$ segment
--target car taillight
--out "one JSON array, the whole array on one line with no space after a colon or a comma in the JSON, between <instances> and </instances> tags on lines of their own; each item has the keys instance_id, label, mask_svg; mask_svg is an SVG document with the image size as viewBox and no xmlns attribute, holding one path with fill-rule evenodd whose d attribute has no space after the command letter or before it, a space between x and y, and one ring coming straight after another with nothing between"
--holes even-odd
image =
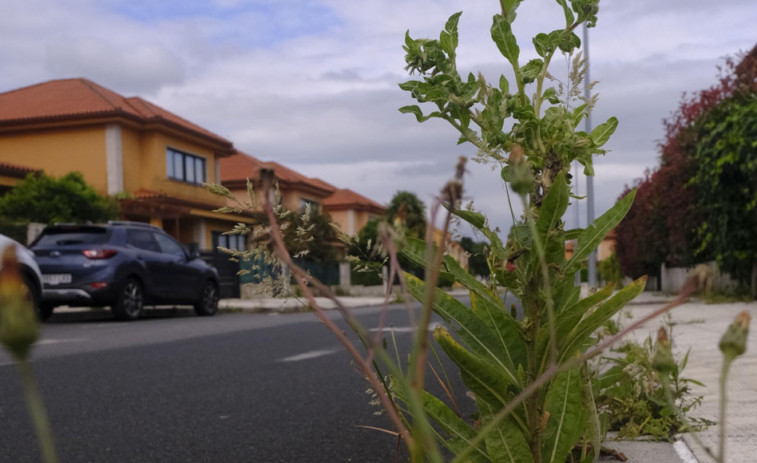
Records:
<instances>
[{"instance_id":1,"label":"car taillight","mask_svg":"<svg viewBox=\"0 0 757 463\"><path fill-rule=\"evenodd\" d=\"M112 257L116 255L118 251L111 249L91 249L82 251L85 256L90 259L107 259Z\"/></svg>"}]
</instances>

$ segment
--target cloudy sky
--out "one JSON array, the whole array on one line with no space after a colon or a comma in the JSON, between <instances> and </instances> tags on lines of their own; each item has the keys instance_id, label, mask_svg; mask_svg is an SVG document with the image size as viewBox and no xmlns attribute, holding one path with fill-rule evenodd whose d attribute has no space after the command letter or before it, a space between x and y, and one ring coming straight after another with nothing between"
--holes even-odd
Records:
<instances>
[{"instance_id":1,"label":"cloudy sky","mask_svg":"<svg viewBox=\"0 0 757 463\"><path fill-rule=\"evenodd\" d=\"M400 114L396 108L413 103L396 85L406 79L402 47L405 30L415 37L436 37L449 14L462 10L458 64L463 72L482 70L491 79L508 69L489 36L491 18L499 6L494 0L4 0L0 1L0 92L57 78L86 77L125 96L141 96L233 141L237 148L264 160L275 160L301 172L356 191L385 204L400 189L412 191L428 203L451 173L457 156L476 154L471 146L456 146L456 131L439 120L418 124L413 116ZM751 49L756 44L757 4L752 0L601 0L598 26L590 31L591 80L599 80L600 101L592 117L596 125L614 114L621 122L608 147L612 152L597 160L595 184L597 215L609 207L627 184L657 162L656 144L663 134L662 122L676 107L683 92L697 91L714 83L723 57ZM471 163L466 180L467 196L501 228L511 223L499 173ZM552 0L525 0L514 27L520 43L522 60L531 56L530 38L537 33L562 27L562 9ZM569 225L575 225L575 211L569 212ZM561 77L560 58L554 73Z\"/></svg>"}]
</instances>

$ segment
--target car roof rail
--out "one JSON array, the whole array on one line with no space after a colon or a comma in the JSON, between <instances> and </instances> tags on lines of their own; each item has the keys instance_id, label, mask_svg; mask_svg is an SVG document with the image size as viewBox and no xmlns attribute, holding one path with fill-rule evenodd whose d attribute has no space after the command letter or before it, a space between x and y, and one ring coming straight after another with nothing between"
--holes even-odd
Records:
<instances>
[{"instance_id":1,"label":"car roof rail","mask_svg":"<svg viewBox=\"0 0 757 463\"><path fill-rule=\"evenodd\" d=\"M123 221L115 220L107 221L108 225L123 226L134 226L154 229L161 230L160 227L155 226L151 224L143 222L129 221Z\"/></svg>"},{"instance_id":2,"label":"car roof rail","mask_svg":"<svg viewBox=\"0 0 757 463\"><path fill-rule=\"evenodd\" d=\"M94 224L90 221L84 221L80 222L56 222L52 225L57 226L77 226L88 225L92 225Z\"/></svg>"}]
</instances>

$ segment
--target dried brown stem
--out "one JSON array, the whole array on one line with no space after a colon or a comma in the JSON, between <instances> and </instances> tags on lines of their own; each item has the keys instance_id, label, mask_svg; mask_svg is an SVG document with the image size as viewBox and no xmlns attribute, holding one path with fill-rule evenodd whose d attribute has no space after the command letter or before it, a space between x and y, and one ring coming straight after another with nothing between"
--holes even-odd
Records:
<instances>
[{"instance_id":1,"label":"dried brown stem","mask_svg":"<svg viewBox=\"0 0 757 463\"><path fill-rule=\"evenodd\" d=\"M425 369L428 347L428 326L430 322L436 288L448 239L448 233L453 211L458 203L462 193L462 178L464 174L466 158L461 157L456 167L455 178L446 184L442 191L442 198L436 198L432 207L430 225L426 231L426 256L424 304L418 329L418 341L414 349L415 367L412 385L416 391L424 390ZM445 216L444 224L438 250L434 255L433 232L433 226L435 219L442 204L445 200L450 206Z\"/></svg>"},{"instance_id":2,"label":"dried brown stem","mask_svg":"<svg viewBox=\"0 0 757 463\"><path fill-rule=\"evenodd\" d=\"M397 251L396 247L389 236L382 237L385 248L389 254L390 258L390 268L394 271L398 278L400 283L400 289L405 300L406 301L408 300L408 292L404 276L397 257ZM415 316L408 302L404 302L408 311L408 315L410 326L415 326ZM393 281L391 278L387 284L390 285Z\"/></svg>"},{"instance_id":3,"label":"dried brown stem","mask_svg":"<svg viewBox=\"0 0 757 463\"><path fill-rule=\"evenodd\" d=\"M371 363L363 357L341 329L331 320L327 317L323 309L318 305L312 292L306 283L309 281L333 301L345 319L367 343L371 337L365 337L364 330L358 329L359 325L350 312L327 287L315 279L309 278L306 272L296 265L292 260L284 244L281 232L278 226L270 199L272 182L271 173L264 170L260 172L263 185L265 211L270 223L270 234L278 257L288 266L295 276L319 321L332 331L339 341L353 358L362 373L370 383L386 411L388 416L409 447L413 447L414 441L383 385L373 370ZM369 342L366 348L371 352L376 346Z\"/></svg>"}]
</instances>

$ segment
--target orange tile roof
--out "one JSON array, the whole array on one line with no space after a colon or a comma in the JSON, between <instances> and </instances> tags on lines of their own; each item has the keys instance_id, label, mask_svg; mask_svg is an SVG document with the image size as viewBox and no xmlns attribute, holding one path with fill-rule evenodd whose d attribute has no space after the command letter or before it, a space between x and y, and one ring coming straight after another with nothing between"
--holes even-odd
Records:
<instances>
[{"instance_id":1,"label":"orange tile roof","mask_svg":"<svg viewBox=\"0 0 757 463\"><path fill-rule=\"evenodd\" d=\"M222 182L239 181L244 181L248 178L253 181L259 179L259 170L263 167L263 162L253 156L237 151L233 155L220 160L220 173Z\"/></svg>"},{"instance_id":2,"label":"orange tile roof","mask_svg":"<svg viewBox=\"0 0 757 463\"><path fill-rule=\"evenodd\" d=\"M382 205L348 189L340 189L320 179L305 176L276 162L270 161L262 161L250 155L237 151L237 153L220 161L221 169L221 177L224 184L229 184L229 188L238 186L248 178L254 181L259 178L259 172L261 168L272 169L277 179L281 182L282 186L295 187L316 188L320 193L328 195L322 202L324 208L333 210L344 209L360 209L369 210L381 215L387 209Z\"/></svg>"},{"instance_id":3,"label":"orange tile roof","mask_svg":"<svg viewBox=\"0 0 757 463\"><path fill-rule=\"evenodd\" d=\"M311 188L316 190L323 195L327 195L335 192L337 188L320 179L307 177L285 166L273 161L262 161L248 154L238 151L234 155L221 159L221 177L223 182L240 182L249 179L254 181L259 178L259 172L261 168L271 169L282 186Z\"/></svg>"},{"instance_id":4,"label":"orange tile roof","mask_svg":"<svg viewBox=\"0 0 757 463\"><path fill-rule=\"evenodd\" d=\"M358 209L363 208L371 209L383 213L386 209L386 207L376 202L349 189L340 189L324 200L323 204L326 209L333 209L354 208Z\"/></svg>"},{"instance_id":5,"label":"orange tile roof","mask_svg":"<svg viewBox=\"0 0 757 463\"><path fill-rule=\"evenodd\" d=\"M229 151L233 149L230 141L139 97L127 98L84 78L75 78L49 81L0 94L0 126L14 126L26 124L91 119L103 117L123 117L145 124L161 124L210 139L227 147Z\"/></svg>"},{"instance_id":6,"label":"orange tile roof","mask_svg":"<svg viewBox=\"0 0 757 463\"><path fill-rule=\"evenodd\" d=\"M330 191L334 192L338 190L338 188L333 185L318 178L312 177L311 177L307 179L315 185L320 186L320 187Z\"/></svg>"},{"instance_id":7,"label":"orange tile roof","mask_svg":"<svg viewBox=\"0 0 757 463\"><path fill-rule=\"evenodd\" d=\"M9 164L11 163L0 162L0 175L5 175L11 177L19 178L23 178L32 173L41 173L41 170L19 165Z\"/></svg>"}]
</instances>

